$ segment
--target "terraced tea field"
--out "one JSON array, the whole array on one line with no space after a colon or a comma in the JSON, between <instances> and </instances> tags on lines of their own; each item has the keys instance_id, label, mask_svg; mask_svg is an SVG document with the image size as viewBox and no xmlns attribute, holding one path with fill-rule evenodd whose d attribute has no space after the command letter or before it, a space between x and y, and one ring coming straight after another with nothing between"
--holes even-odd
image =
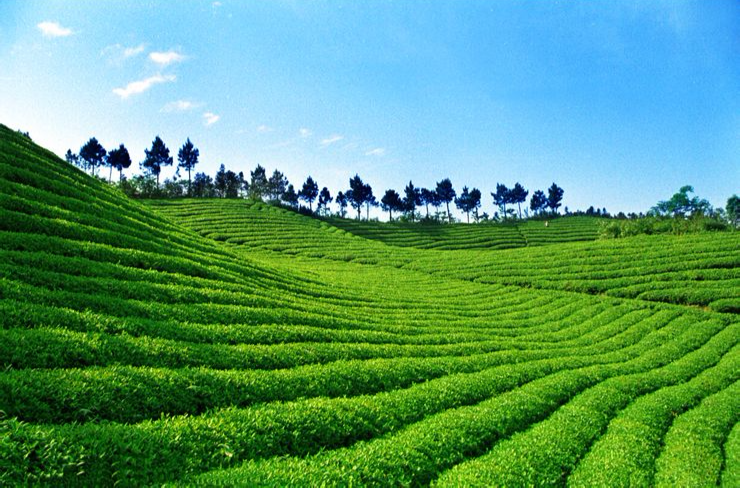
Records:
<instances>
[{"instance_id":1,"label":"terraced tea field","mask_svg":"<svg viewBox=\"0 0 740 488\"><path fill-rule=\"evenodd\" d=\"M644 237L593 242L586 220L557 219L550 227L440 226L438 233L408 227L314 219L260 204L224 200L135 202L5 128L0 126L0 355L0 485L280 485L566 485L736 485L740 475L740 338L739 299L740 239L736 233Z\"/></svg>"}]
</instances>

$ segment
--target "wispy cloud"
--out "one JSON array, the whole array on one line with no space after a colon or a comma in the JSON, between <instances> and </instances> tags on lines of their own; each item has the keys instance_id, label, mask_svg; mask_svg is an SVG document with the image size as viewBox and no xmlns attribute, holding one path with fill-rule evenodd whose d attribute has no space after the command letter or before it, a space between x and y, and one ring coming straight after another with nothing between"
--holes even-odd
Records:
<instances>
[{"instance_id":1,"label":"wispy cloud","mask_svg":"<svg viewBox=\"0 0 740 488\"><path fill-rule=\"evenodd\" d=\"M344 137L338 134L334 134L326 138L321 140L321 146L325 147L340 141L344 139Z\"/></svg>"},{"instance_id":2,"label":"wispy cloud","mask_svg":"<svg viewBox=\"0 0 740 488\"><path fill-rule=\"evenodd\" d=\"M59 23L50 21L45 21L38 24L37 23L37 27L41 32L44 37L54 38L61 37L65 37L74 34L72 30L68 28L62 27Z\"/></svg>"},{"instance_id":3,"label":"wispy cloud","mask_svg":"<svg viewBox=\"0 0 740 488\"><path fill-rule=\"evenodd\" d=\"M176 77L173 75L156 75L145 79L132 82L123 88L114 88L113 93L124 99L128 98L132 95L142 93L146 91L156 84L158 84L175 81Z\"/></svg>"},{"instance_id":4,"label":"wispy cloud","mask_svg":"<svg viewBox=\"0 0 740 488\"><path fill-rule=\"evenodd\" d=\"M307 138L311 136L312 135L312 131L310 129L306 128L300 128L299 130L299 134L301 138Z\"/></svg>"},{"instance_id":5,"label":"wispy cloud","mask_svg":"<svg viewBox=\"0 0 740 488\"><path fill-rule=\"evenodd\" d=\"M141 44L137 46L125 48L123 51L123 56L124 58L128 58L136 56L141 53L145 50L145 44Z\"/></svg>"},{"instance_id":6,"label":"wispy cloud","mask_svg":"<svg viewBox=\"0 0 740 488\"><path fill-rule=\"evenodd\" d=\"M115 44L113 45L109 45L100 52L101 57L107 58L111 64L119 64L128 59L139 55L145 50L146 46L144 43L133 47L125 47L120 44Z\"/></svg>"},{"instance_id":7,"label":"wispy cloud","mask_svg":"<svg viewBox=\"0 0 740 488\"><path fill-rule=\"evenodd\" d=\"M284 148L292 146L298 141L294 138L290 139L279 142L268 146L268 149L277 149Z\"/></svg>"},{"instance_id":8,"label":"wispy cloud","mask_svg":"<svg viewBox=\"0 0 740 488\"><path fill-rule=\"evenodd\" d=\"M220 118L220 116L215 114L215 113L210 112L206 112L204 113L203 114L204 122L206 126L210 126L216 123Z\"/></svg>"},{"instance_id":9,"label":"wispy cloud","mask_svg":"<svg viewBox=\"0 0 740 488\"><path fill-rule=\"evenodd\" d=\"M370 150L365 153L365 156L383 156L387 153L385 148L382 148L378 147L380 148L375 148Z\"/></svg>"},{"instance_id":10,"label":"wispy cloud","mask_svg":"<svg viewBox=\"0 0 740 488\"><path fill-rule=\"evenodd\" d=\"M212 4L212 7L217 8L222 6L223 5L222 2L218 1L214 1Z\"/></svg>"},{"instance_id":11,"label":"wispy cloud","mask_svg":"<svg viewBox=\"0 0 740 488\"><path fill-rule=\"evenodd\" d=\"M164 52L151 52L149 55L149 59L163 67L171 64L181 62L187 58L180 53L176 51L171 50Z\"/></svg>"},{"instance_id":12,"label":"wispy cloud","mask_svg":"<svg viewBox=\"0 0 740 488\"><path fill-rule=\"evenodd\" d=\"M257 127L257 132L262 133L268 133L273 131L274 130L273 128L263 124Z\"/></svg>"},{"instance_id":13,"label":"wispy cloud","mask_svg":"<svg viewBox=\"0 0 740 488\"><path fill-rule=\"evenodd\" d=\"M161 112L167 112L165 113L176 112L184 112L192 110L201 106L203 104L193 102L188 100L178 100L169 103L164 106L161 110Z\"/></svg>"}]
</instances>

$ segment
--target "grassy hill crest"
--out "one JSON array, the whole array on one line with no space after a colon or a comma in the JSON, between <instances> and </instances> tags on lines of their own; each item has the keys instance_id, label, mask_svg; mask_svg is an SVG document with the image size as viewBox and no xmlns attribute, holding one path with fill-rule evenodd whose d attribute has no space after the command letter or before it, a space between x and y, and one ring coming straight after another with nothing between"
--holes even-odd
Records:
<instances>
[{"instance_id":1,"label":"grassy hill crest","mask_svg":"<svg viewBox=\"0 0 740 488\"><path fill-rule=\"evenodd\" d=\"M738 381L740 377L739 257L737 233L634 237L613 241L586 241L501 249L506 229L486 229L483 237L456 226L443 236L382 232L394 226L313 219L266 205L224 200L149 202L132 201L103 182L88 176L3 125L0 129L0 457L0 485L218 484L317 485L468 485L557 484L590 485L641 483L650 485L733 484L740 474ZM512 234L512 242L529 232L524 226Z\"/></svg>"}]
</instances>

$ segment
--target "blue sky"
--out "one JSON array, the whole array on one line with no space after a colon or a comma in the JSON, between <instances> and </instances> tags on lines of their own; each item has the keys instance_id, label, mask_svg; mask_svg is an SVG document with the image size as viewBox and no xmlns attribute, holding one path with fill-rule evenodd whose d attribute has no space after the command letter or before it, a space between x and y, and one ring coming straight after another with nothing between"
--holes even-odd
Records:
<instances>
[{"instance_id":1,"label":"blue sky","mask_svg":"<svg viewBox=\"0 0 740 488\"><path fill-rule=\"evenodd\" d=\"M689 183L715 206L723 206L730 195L740 192L740 3L734 0L670 1L336 1L67 1L0 1L0 123L26 131L38 142L61 155L69 148L76 150L92 135L109 148L125 143L137 167L156 134L175 152L189 136L202 153L198 170L213 174L220 164L247 173L257 165L281 169L297 187L309 174L335 194L356 172L380 194L389 187L401 191L408 181L427 187L448 176L458 190L465 185L483 190L483 211L493 212L491 193L498 181L510 186L518 181L531 191L557 183L565 189L564 205L577 210L593 205L613 211L643 211Z\"/></svg>"}]
</instances>

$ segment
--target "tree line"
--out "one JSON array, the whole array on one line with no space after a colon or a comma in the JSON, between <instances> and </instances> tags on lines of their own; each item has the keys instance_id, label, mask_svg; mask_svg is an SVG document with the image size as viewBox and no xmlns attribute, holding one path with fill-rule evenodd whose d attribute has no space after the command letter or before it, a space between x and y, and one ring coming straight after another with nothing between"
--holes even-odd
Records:
<instances>
[{"instance_id":1,"label":"tree line","mask_svg":"<svg viewBox=\"0 0 740 488\"><path fill-rule=\"evenodd\" d=\"M131 197L196 197L246 198L264 201L314 213L313 205L316 201L316 214L329 215L331 201L337 204L339 216L346 217L349 207L355 210L359 220L365 208L365 218L369 219L370 208L379 206L393 220L395 214L411 221L422 218L416 209L424 206L426 219L454 221L449 206L453 204L466 215L468 223L472 212L474 221L506 218L537 216L557 213L562 201L564 190L554 183L546 192L536 190L522 213L522 203L526 202L529 192L518 182L510 188L500 182L491 194L494 204L500 209L492 217L485 213L480 213L482 194L479 189L465 186L457 193L448 177L438 182L434 188L416 188L411 180L400 195L395 189L387 189L378 202L371 186L356 175L349 180L349 188L333 196L327 187L321 188L310 175L298 190L288 180L282 172L276 169L270 176L260 164L246 177L243 172L235 173L221 165L214 178L202 172L192 174L199 162L200 152L188 138L177 153L177 168L174 177L160 184L160 175L163 168L174 165L174 159L163 140L157 135L139 165L144 174L134 176L130 179L124 177L123 171L132 165L131 155L123 143L108 152L95 137L90 138L75 154L69 148L65 155L66 160L94 176L99 176L103 168L109 168L108 181L112 182L113 169L119 172L119 187ZM181 169L187 172L187 182L179 178ZM508 206L517 205L518 213ZM430 206L436 210L430 215ZM444 213L439 210L444 205Z\"/></svg>"}]
</instances>

